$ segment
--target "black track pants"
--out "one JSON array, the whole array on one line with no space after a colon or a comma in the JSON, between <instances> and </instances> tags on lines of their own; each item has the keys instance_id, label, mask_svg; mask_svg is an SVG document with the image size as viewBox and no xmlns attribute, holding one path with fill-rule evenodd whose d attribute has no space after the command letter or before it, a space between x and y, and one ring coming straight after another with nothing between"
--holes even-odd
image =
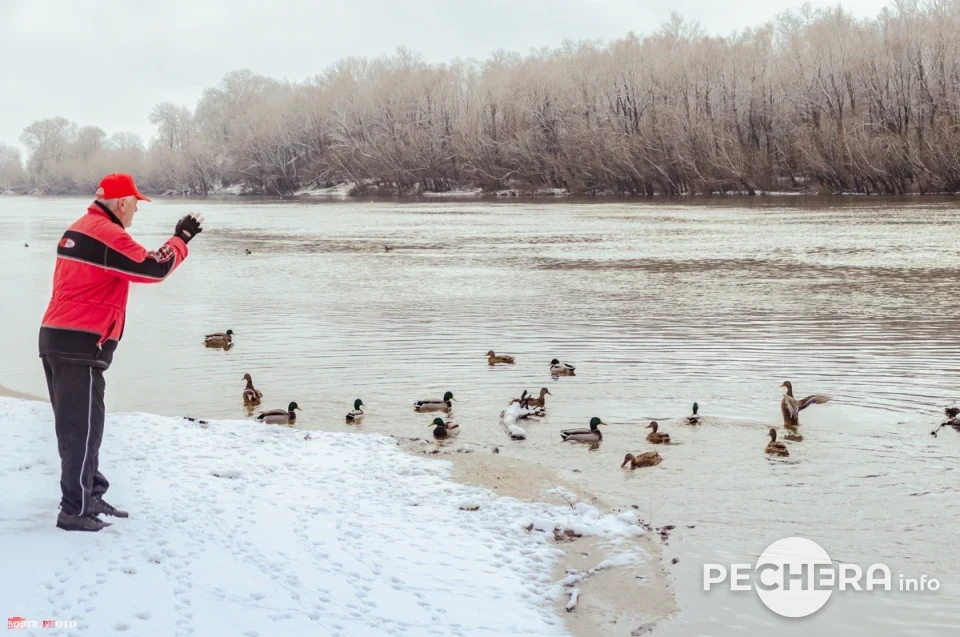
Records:
<instances>
[{"instance_id":1,"label":"black track pants","mask_svg":"<svg viewBox=\"0 0 960 637\"><path fill-rule=\"evenodd\" d=\"M104 399L105 385L102 369L85 365L67 364L41 356L55 418L59 453L61 460L61 509L68 514L85 514L89 509L92 497L104 495L110 484L99 471L98 460L104 425L105 413Z\"/></svg>"}]
</instances>

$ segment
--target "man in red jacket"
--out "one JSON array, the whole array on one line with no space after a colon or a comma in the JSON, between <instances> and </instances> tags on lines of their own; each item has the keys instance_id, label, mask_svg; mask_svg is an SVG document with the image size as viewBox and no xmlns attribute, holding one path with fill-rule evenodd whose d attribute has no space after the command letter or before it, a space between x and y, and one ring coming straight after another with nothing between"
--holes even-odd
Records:
<instances>
[{"instance_id":1,"label":"man in red jacket","mask_svg":"<svg viewBox=\"0 0 960 637\"><path fill-rule=\"evenodd\" d=\"M105 417L103 372L108 369L123 332L130 283L155 283L165 280L188 255L187 243L202 230L202 218L193 213L180 219L171 238L157 251L148 251L125 232L132 223L139 201L152 201L139 192L132 177L126 174L110 174L103 179L87 212L64 233L58 245L51 300L43 317L39 337L39 348L55 418L61 466L61 505L56 526L68 530L97 531L111 524L100 519L99 514L126 518L129 514L106 503L102 497L110 485L99 470L98 457Z\"/></svg>"}]
</instances>

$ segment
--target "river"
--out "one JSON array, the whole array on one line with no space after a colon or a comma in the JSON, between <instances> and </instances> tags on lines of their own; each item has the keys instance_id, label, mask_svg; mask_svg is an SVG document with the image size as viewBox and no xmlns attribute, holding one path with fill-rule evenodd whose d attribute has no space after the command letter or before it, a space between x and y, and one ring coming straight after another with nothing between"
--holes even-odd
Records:
<instances>
[{"instance_id":1,"label":"river","mask_svg":"<svg viewBox=\"0 0 960 637\"><path fill-rule=\"evenodd\" d=\"M960 258L956 199L797 198L691 199L687 202L471 201L467 200L286 202L234 199L200 201L162 200L142 205L130 234L151 248L161 245L183 213L200 210L208 220L185 263L165 284L133 287L126 331L107 379L107 409L214 418L244 418L242 374L251 373L268 409L300 403L300 427L429 436L431 416L413 412L412 401L453 392L460 440L545 465L616 506L636 505L647 522L678 526L664 552L681 612L655 629L659 635L805 635L817 630L849 637L888 635L940 636L960 633L960 509L957 505L960 434L948 429L933 437L944 406L959 398L960 323L954 294ZM36 349L37 328L49 296L56 243L89 199L0 197L0 256L5 300L0 385L41 396L47 393ZM939 592L837 592L823 610L802 620L785 620L765 608L755 594L701 589L703 563L751 563L773 541L791 534L815 540L835 559L865 565L884 562L895 573L939 578ZM768 428L781 426L779 403L787 379L799 394L828 393L832 401L801 412L803 442L789 442L788 460L764 455ZM497 422L509 398L548 386L548 417L525 425L529 439L511 443ZM676 444L660 448L661 465L631 472L618 468L625 453L652 450L644 439L648 421L657 420ZM560 442L560 429L585 426L593 415L608 423L600 446ZM231 351L203 348L203 333L229 329L237 334ZM553 357L576 365L576 377L550 378L548 364ZM355 397L367 404L363 426L343 423ZM516 365L487 367L488 349L516 356ZM706 421L697 428L682 423L696 400Z\"/></svg>"}]
</instances>

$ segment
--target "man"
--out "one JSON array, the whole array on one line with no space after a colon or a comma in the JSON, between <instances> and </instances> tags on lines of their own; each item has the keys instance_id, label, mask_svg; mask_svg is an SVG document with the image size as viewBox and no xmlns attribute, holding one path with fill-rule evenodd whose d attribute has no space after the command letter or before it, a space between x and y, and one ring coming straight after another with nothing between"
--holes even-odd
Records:
<instances>
[{"instance_id":1,"label":"man","mask_svg":"<svg viewBox=\"0 0 960 637\"><path fill-rule=\"evenodd\" d=\"M105 417L103 372L108 369L124 330L129 283L155 283L165 280L188 255L187 243L201 231L202 217L190 213L178 221L173 235L158 251L148 251L126 234L138 209L138 201L152 201L139 192L132 177L127 174L110 174L101 181L94 200L85 214L64 233L58 245L51 300L43 317L39 337L39 349L54 413L61 465L61 505L56 526L64 530L98 531L111 524L100 519L99 514L127 518L129 513L115 508L102 499L110 484L99 471L98 457Z\"/></svg>"}]
</instances>

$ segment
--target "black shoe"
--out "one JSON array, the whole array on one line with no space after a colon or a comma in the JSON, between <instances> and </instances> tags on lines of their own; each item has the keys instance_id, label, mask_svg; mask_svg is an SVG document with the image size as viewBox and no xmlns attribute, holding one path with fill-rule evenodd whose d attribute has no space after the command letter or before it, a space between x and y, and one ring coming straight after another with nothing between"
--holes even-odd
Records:
<instances>
[{"instance_id":1,"label":"black shoe","mask_svg":"<svg viewBox=\"0 0 960 637\"><path fill-rule=\"evenodd\" d=\"M99 519L95 514L75 515L66 513L61 511L58 516L57 522L56 526L61 529L71 531L83 531L96 532L112 524Z\"/></svg>"},{"instance_id":2,"label":"black shoe","mask_svg":"<svg viewBox=\"0 0 960 637\"><path fill-rule=\"evenodd\" d=\"M118 509L107 503L100 497L92 497L89 512L94 515L101 514L122 518L128 518L129 516L128 512Z\"/></svg>"}]
</instances>

